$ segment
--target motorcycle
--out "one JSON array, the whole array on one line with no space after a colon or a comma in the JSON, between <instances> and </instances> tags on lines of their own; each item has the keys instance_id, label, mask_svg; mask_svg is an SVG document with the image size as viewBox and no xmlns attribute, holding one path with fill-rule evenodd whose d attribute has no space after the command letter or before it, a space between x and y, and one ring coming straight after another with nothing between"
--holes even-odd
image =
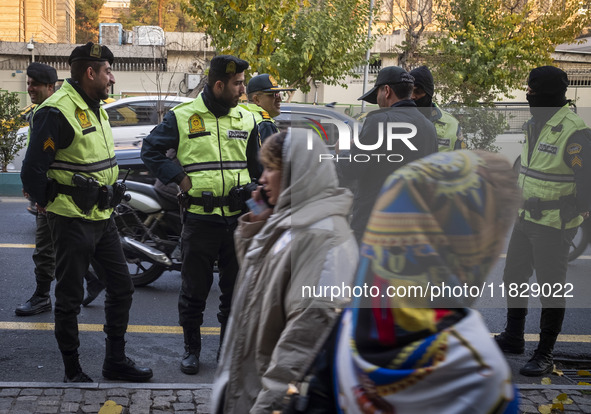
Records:
<instances>
[{"instance_id":1,"label":"motorcycle","mask_svg":"<svg viewBox=\"0 0 591 414\"><path fill-rule=\"evenodd\" d=\"M586 219L579 227L575 236L573 240L573 243L569 252L568 260L569 262L574 260L580 256L586 250L588 245L591 244L591 219Z\"/></svg>"},{"instance_id":2,"label":"motorcycle","mask_svg":"<svg viewBox=\"0 0 591 414\"><path fill-rule=\"evenodd\" d=\"M134 286L144 286L156 281L166 270L177 271L181 269L180 236L182 227L178 203L175 197L164 191L158 191L155 186L133 181L126 181L127 193L131 198L120 203L115 210L115 221L119 232L124 253L129 266Z\"/></svg>"}]
</instances>

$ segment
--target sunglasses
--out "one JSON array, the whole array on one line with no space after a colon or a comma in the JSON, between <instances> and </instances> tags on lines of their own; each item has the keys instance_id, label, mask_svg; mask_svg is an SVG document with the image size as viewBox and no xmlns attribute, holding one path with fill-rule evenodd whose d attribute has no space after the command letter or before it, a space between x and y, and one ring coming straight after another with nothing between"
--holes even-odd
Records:
<instances>
[{"instance_id":1,"label":"sunglasses","mask_svg":"<svg viewBox=\"0 0 591 414\"><path fill-rule=\"evenodd\" d=\"M279 92L261 92L260 95L268 96L279 97L283 97L283 92L281 91Z\"/></svg>"}]
</instances>

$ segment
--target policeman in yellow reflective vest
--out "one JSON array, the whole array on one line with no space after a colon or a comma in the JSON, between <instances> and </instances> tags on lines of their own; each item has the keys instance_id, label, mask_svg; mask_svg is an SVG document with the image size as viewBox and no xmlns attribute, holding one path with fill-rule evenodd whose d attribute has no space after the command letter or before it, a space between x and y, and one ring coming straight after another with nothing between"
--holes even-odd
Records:
<instances>
[{"instance_id":1,"label":"policeman in yellow reflective vest","mask_svg":"<svg viewBox=\"0 0 591 414\"><path fill-rule=\"evenodd\" d=\"M258 126L260 138L262 143L269 136L275 133L279 132L274 120L281 112L281 100L282 102L281 92L296 91L292 88L283 88L279 87L277 82L270 74L261 74L251 78L247 86L246 91L249 103L241 106L253 113Z\"/></svg>"},{"instance_id":2,"label":"policeman in yellow reflective vest","mask_svg":"<svg viewBox=\"0 0 591 414\"><path fill-rule=\"evenodd\" d=\"M35 249L32 256L35 266L36 289L30 299L15 309L15 314L19 316L29 316L52 310L50 294L50 285L54 278L55 268L55 256L49 228L46 215L37 211L36 220ZM27 91L33 104L40 105L55 92L55 85L58 79L57 71L52 67L43 63L33 62L27 67ZM88 293L83 302L84 307L93 301L104 288L104 284L90 270L85 273ZM28 140L32 129L33 110L28 114L29 130ZM28 193L24 196L29 198Z\"/></svg>"},{"instance_id":3,"label":"policeman in yellow reflective vest","mask_svg":"<svg viewBox=\"0 0 591 414\"><path fill-rule=\"evenodd\" d=\"M415 79L412 97L420 111L433 123L436 129L438 141L438 151L443 152L461 149L465 149L466 147L458 120L435 104L432 100L434 93L434 82L433 77L429 69L425 66L421 66L409 72Z\"/></svg>"},{"instance_id":4,"label":"policeman in yellow reflective vest","mask_svg":"<svg viewBox=\"0 0 591 414\"><path fill-rule=\"evenodd\" d=\"M251 191L244 187L260 176L260 168L257 159L259 136L257 126L253 114L238 105L240 96L244 94L244 72L248 67L248 62L229 55L220 55L212 59L205 89L192 101L179 105L165 115L163 121L144 140L142 147L142 158L149 171L165 184L176 182L181 189L186 208L181 239L182 263L182 284L179 299L179 324L183 327L185 351L179 367L184 374L198 374L201 345L201 327L207 297L213 282L213 263L218 259L219 275L219 285L221 292L218 319L221 325L220 347L225 333L238 266L234 248L233 235L239 217L245 207L239 198ZM180 166L165 156L169 148L175 149Z\"/></svg>"},{"instance_id":5,"label":"policeman in yellow reflective vest","mask_svg":"<svg viewBox=\"0 0 591 414\"><path fill-rule=\"evenodd\" d=\"M106 353L102 371L104 378L131 381L148 381L152 376L151 368L137 367L125 354L125 335L129 318L133 287L112 215L113 208L121 199L124 189L116 183L118 169L115 157L113 140L107 114L100 106L100 100L106 98L115 80L111 70L114 57L108 48L90 42L74 49L69 58L71 78L66 80L60 90L44 101L34 115L31 135L21 174L24 190L37 202L40 213L46 213L56 255L55 320L55 334L65 367L64 382L92 382L91 378L81 369L78 356L79 343L77 318L84 295L83 277L93 259L105 270L101 273L106 289L105 312Z\"/></svg>"},{"instance_id":6,"label":"policeman in yellow reflective vest","mask_svg":"<svg viewBox=\"0 0 591 414\"><path fill-rule=\"evenodd\" d=\"M503 352L519 354L524 352L524 329L528 306L528 282L535 269L538 286L542 287L540 298L542 309L540 323L540 340L532 357L520 370L520 374L528 376L539 376L553 372L553 351L565 314L565 301L564 294L569 248L579 224L588 217L591 204L591 131L579 117L569 109L565 94L568 86L567 74L558 68L551 66L543 66L532 70L529 75L527 97L532 117L524 126L526 140L522 148L521 167L518 182L522 190L524 201L510 239L503 279L508 310L505 330L494 338Z\"/></svg>"}]
</instances>

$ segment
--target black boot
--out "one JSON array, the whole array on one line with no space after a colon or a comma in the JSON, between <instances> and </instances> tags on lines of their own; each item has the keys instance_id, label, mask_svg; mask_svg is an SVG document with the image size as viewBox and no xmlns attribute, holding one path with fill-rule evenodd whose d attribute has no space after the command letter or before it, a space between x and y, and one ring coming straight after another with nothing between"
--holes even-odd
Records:
<instances>
[{"instance_id":1,"label":"black boot","mask_svg":"<svg viewBox=\"0 0 591 414\"><path fill-rule=\"evenodd\" d=\"M79 356L76 350L74 353L70 355L62 354L62 358L64 363L65 370L64 383L90 383L94 381L87 375L83 372L79 362Z\"/></svg>"},{"instance_id":2,"label":"black boot","mask_svg":"<svg viewBox=\"0 0 591 414\"><path fill-rule=\"evenodd\" d=\"M18 306L15 310L15 314L19 316L29 316L53 310L52 309L52 305L50 295L44 296L39 296L35 293L27 302L23 304Z\"/></svg>"},{"instance_id":3,"label":"black boot","mask_svg":"<svg viewBox=\"0 0 591 414\"><path fill-rule=\"evenodd\" d=\"M142 382L147 381L152 378L153 374L152 369L145 367L140 367L136 366L134 361L127 357L125 353L125 342L123 338L112 339L106 338L106 355L103 366L102 373L103 377L113 380L121 380L133 382Z\"/></svg>"},{"instance_id":4,"label":"black boot","mask_svg":"<svg viewBox=\"0 0 591 414\"><path fill-rule=\"evenodd\" d=\"M97 278L87 281L86 290L87 288L87 293L86 297L82 300L82 305L86 307L97 298L97 297L105 288L104 284Z\"/></svg>"},{"instance_id":5,"label":"black boot","mask_svg":"<svg viewBox=\"0 0 591 414\"><path fill-rule=\"evenodd\" d=\"M201 341L200 328L192 329L183 327L185 347L185 351L180 366L181 372L190 375L196 375L199 371L199 359L201 347Z\"/></svg>"},{"instance_id":6,"label":"black boot","mask_svg":"<svg viewBox=\"0 0 591 414\"><path fill-rule=\"evenodd\" d=\"M542 352L536 349L533 356L519 371L521 375L528 376L541 376L547 374L552 373L554 369L553 357L551 353Z\"/></svg>"},{"instance_id":7,"label":"black boot","mask_svg":"<svg viewBox=\"0 0 591 414\"><path fill-rule=\"evenodd\" d=\"M494 337L495 341L503 353L518 354L523 354L525 348L524 331L527 312L527 308L511 308L507 310L507 324L504 332Z\"/></svg>"},{"instance_id":8,"label":"black boot","mask_svg":"<svg viewBox=\"0 0 591 414\"><path fill-rule=\"evenodd\" d=\"M18 306L15 310L15 314L18 316L29 316L53 310L50 295L50 286L51 282L37 282L36 290L30 299L25 303Z\"/></svg>"},{"instance_id":9,"label":"black boot","mask_svg":"<svg viewBox=\"0 0 591 414\"><path fill-rule=\"evenodd\" d=\"M557 339L558 334L560 333L565 312L565 308L543 308L541 316L540 325L541 331L538 346L533 356L520 370L521 374L527 376L539 376L553 372L554 368L553 357L553 349Z\"/></svg>"}]
</instances>

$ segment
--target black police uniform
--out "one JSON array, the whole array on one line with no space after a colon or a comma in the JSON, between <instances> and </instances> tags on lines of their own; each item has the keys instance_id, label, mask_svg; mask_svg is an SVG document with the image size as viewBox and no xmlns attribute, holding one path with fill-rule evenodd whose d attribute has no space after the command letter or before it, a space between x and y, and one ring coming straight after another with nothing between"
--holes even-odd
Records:
<instances>
[{"instance_id":1,"label":"black police uniform","mask_svg":"<svg viewBox=\"0 0 591 414\"><path fill-rule=\"evenodd\" d=\"M93 381L81 369L78 360L79 339L77 318L84 293L82 280L93 258L104 271L101 275L106 286L104 331L107 335L107 349L102 375L111 379L123 379L131 381L145 381L152 377L150 368L135 367L133 362L125 356L123 339L126 332L134 288L122 250L118 233L113 218L93 221L82 218L63 216L48 211L47 215L56 254L55 325L55 334L64 362L66 373L64 382L88 382ZM43 208L49 203L48 190L50 182L47 176L49 169L69 168L66 162L59 168L54 162L57 154L65 150L77 140L85 139L84 135L79 136L65 116L58 108L53 105L51 96L35 114L30 143L23 164L21 175L24 189ZM69 63L78 60L113 61L113 56L109 49L90 43L77 47L71 54ZM90 98L75 81L68 79L68 83L83 100L106 128L111 128L100 116L100 102ZM93 165L71 165L74 169L92 171ZM117 166L113 158L111 167Z\"/></svg>"},{"instance_id":2,"label":"black police uniform","mask_svg":"<svg viewBox=\"0 0 591 414\"><path fill-rule=\"evenodd\" d=\"M522 216L515 223L509 244L503 278L507 291L507 324L503 333L494 338L505 353L524 353L524 331L528 300L520 294L535 270L537 282L540 286L565 286L569 247L577 229L559 229L529 220ZM568 85L566 74L555 67L543 67L532 70L528 83L536 95L528 96L533 117L525 126L527 132L528 158L532 155L544 126L566 103L565 93ZM536 376L551 372L553 368L553 348L560 332L565 314L565 300L559 293L556 297L552 294L540 297L542 308L540 323L540 340L533 357L519 372L524 375ZM563 163L572 169L576 186L576 208L578 213L588 211L591 205L591 129L583 129L572 133L565 144L557 141L556 145L568 149L564 152ZM519 287L519 294L509 290L512 283ZM541 166L531 166L534 171Z\"/></svg>"},{"instance_id":3,"label":"black police uniform","mask_svg":"<svg viewBox=\"0 0 591 414\"><path fill-rule=\"evenodd\" d=\"M224 330L229 316L235 279L238 272L238 265L234 250L233 233L237 225L238 215L226 216L215 214L205 215L186 212L182 232L182 251L183 263L181 272L183 281L179 298L179 324L184 328L186 353L183 362L193 354L196 358L191 363L181 364L181 370L188 374L195 374L198 370L198 360L201 348L200 326L203 322L203 313L213 280L213 263L217 259L220 272L219 283L221 293L218 320L221 324L220 346L223 339ZM165 116L162 122L143 140L141 156L148 170L165 184L172 182L179 184L186 175L181 166L166 157L166 152L171 148L177 152L180 140L180 136L175 112L170 111ZM257 128L253 128L248 137L246 152L248 173L252 179L258 178L261 170L257 160L259 136ZM218 119L224 118L229 109L216 100L207 84L201 96L208 110ZM220 56L211 64L222 63L235 59L238 74L246 68L241 66L245 62L231 56ZM203 137L207 138L209 134L205 131ZM210 145L207 141L202 145ZM218 169L219 165L211 168Z\"/></svg>"}]
</instances>

